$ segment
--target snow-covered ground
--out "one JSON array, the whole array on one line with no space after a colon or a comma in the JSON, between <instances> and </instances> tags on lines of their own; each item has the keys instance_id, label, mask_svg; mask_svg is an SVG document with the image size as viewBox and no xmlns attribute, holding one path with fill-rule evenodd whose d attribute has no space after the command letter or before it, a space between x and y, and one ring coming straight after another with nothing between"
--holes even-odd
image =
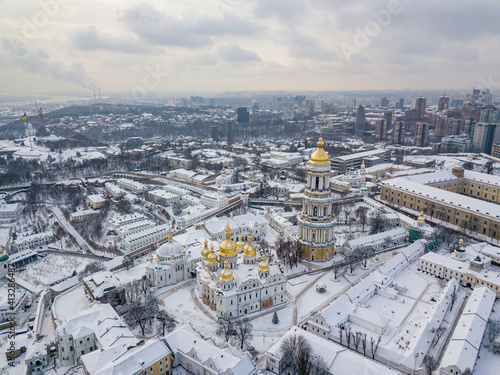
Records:
<instances>
[{"instance_id":1,"label":"snow-covered ground","mask_svg":"<svg viewBox=\"0 0 500 375\"><path fill-rule=\"evenodd\" d=\"M61 321L74 315L79 312L83 311L89 307L90 303L86 296L84 292L83 285L79 284L73 288L68 291L61 294L56 297L52 306L53 313L57 319Z\"/></svg>"},{"instance_id":2,"label":"snow-covered ground","mask_svg":"<svg viewBox=\"0 0 500 375\"><path fill-rule=\"evenodd\" d=\"M45 257L39 259L24 266L25 270L18 273L17 277L29 282L34 285L37 286L46 278L51 275L61 272L65 272L71 274L75 271L79 272L83 270L87 264L95 262L95 261L91 259L66 255L50 254Z\"/></svg>"},{"instance_id":3,"label":"snow-covered ground","mask_svg":"<svg viewBox=\"0 0 500 375\"><path fill-rule=\"evenodd\" d=\"M127 271L126 269L122 269L115 272L115 274L118 278L121 281L122 285L135 280L141 279L145 274L145 265L146 265L145 261L146 257L142 257L134 261L134 266Z\"/></svg>"}]
</instances>

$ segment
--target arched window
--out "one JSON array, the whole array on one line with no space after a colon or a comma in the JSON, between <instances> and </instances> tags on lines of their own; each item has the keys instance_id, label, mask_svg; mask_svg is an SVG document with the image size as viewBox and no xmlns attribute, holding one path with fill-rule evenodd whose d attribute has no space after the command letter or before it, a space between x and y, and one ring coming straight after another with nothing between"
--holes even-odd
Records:
<instances>
[{"instance_id":1,"label":"arched window","mask_svg":"<svg viewBox=\"0 0 500 375\"><path fill-rule=\"evenodd\" d=\"M325 206L323 212L323 216L327 216L327 206Z\"/></svg>"},{"instance_id":2,"label":"arched window","mask_svg":"<svg viewBox=\"0 0 500 375\"><path fill-rule=\"evenodd\" d=\"M316 177L316 189L319 189L319 177Z\"/></svg>"},{"instance_id":3,"label":"arched window","mask_svg":"<svg viewBox=\"0 0 500 375\"><path fill-rule=\"evenodd\" d=\"M318 216L318 207L315 206L313 209L313 216L316 217Z\"/></svg>"}]
</instances>

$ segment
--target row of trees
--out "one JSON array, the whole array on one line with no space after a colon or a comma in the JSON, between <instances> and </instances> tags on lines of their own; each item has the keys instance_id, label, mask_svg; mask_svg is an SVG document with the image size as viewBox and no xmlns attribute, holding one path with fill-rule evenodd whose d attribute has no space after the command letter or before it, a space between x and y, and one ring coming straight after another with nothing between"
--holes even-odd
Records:
<instances>
[{"instance_id":1,"label":"row of trees","mask_svg":"<svg viewBox=\"0 0 500 375\"><path fill-rule=\"evenodd\" d=\"M216 333L227 342L229 342L243 350L244 348L249 346L249 344L253 337L252 330L253 332L253 324L248 320L236 320L228 314L224 314L218 318L217 324L217 328Z\"/></svg>"},{"instance_id":2,"label":"row of trees","mask_svg":"<svg viewBox=\"0 0 500 375\"><path fill-rule=\"evenodd\" d=\"M283 355L282 361L285 366L290 366L294 374L303 375L328 375L328 368L324 358L318 355L314 354L310 344L306 338L298 334L292 334L284 339L280 347Z\"/></svg>"},{"instance_id":3,"label":"row of trees","mask_svg":"<svg viewBox=\"0 0 500 375\"><path fill-rule=\"evenodd\" d=\"M166 311L160 308L159 301L153 293L151 289L149 280L144 276L140 279L131 281L123 286L127 305L127 311L124 316L126 323L133 328L139 326L142 336L144 336L148 327L152 329L155 321L161 330L162 336L174 329L177 323L176 318Z\"/></svg>"}]
</instances>

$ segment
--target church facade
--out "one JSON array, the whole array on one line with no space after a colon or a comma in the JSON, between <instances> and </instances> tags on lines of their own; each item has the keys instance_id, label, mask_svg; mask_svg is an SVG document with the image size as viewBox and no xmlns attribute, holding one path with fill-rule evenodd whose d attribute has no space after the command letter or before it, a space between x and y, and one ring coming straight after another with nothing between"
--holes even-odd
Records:
<instances>
[{"instance_id":1,"label":"church facade","mask_svg":"<svg viewBox=\"0 0 500 375\"><path fill-rule=\"evenodd\" d=\"M226 239L219 245L219 249L216 254L213 244L210 249L206 248L201 252L202 260L196 269L197 277L197 287L199 296L204 303L217 312L217 316L228 316L233 318L242 316L279 305L287 303L286 277L282 273L277 265L270 265L263 255L258 263L257 250L252 243L250 237L245 245L241 238L237 243L231 240L231 230L228 225L225 231Z\"/></svg>"},{"instance_id":2,"label":"church facade","mask_svg":"<svg viewBox=\"0 0 500 375\"><path fill-rule=\"evenodd\" d=\"M329 157L323 148L323 140L320 136L318 143L318 149L312 154L307 166L307 181L304 193L302 212L298 216L298 246L300 246L301 256L306 259L313 261L325 261L331 259L334 255L335 235L334 237L335 221L333 217L332 207L333 197L330 188L330 173L331 169Z\"/></svg>"}]
</instances>

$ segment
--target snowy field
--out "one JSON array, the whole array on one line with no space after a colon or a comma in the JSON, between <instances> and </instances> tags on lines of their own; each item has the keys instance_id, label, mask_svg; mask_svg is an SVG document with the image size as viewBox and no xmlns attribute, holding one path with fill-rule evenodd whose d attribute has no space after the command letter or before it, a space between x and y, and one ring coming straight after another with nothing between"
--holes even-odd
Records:
<instances>
[{"instance_id":1,"label":"snowy field","mask_svg":"<svg viewBox=\"0 0 500 375\"><path fill-rule=\"evenodd\" d=\"M148 257L142 257L134 261L134 266L127 271L126 268L119 270L113 273L118 277L118 279L121 281L122 285L135 280L141 279L145 274L145 265L146 265L145 261Z\"/></svg>"},{"instance_id":2,"label":"snowy field","mask_svg":"<svg viewBox=\"0 0 500 375\"><path fill-rule=\"evenodd\" d=\"M19 272L17 277L29 282L37 287L47 277L60 272L65 272L72 274L75 269L78 273L83 270L87 264L95 262L94 260L85 258L65 255L50 254L43 258L39 258L38 260L26 265L24 271Z\"/></svg>"},{"instance_id":3,"label":"snowy field","mask_svg":"<svg viewBox=\"0 0 500 375\"><path fill-rule=\"evenodd\" d=\"M215 337L216 324L212 318L199 309L192 299L189 287L185 287L178 290L162 300L166 311L171 312L178 322L178 327L187 324L192 323L194 327L207 336L211 336Z\"/></svg>"},{"instance_id":4,"label":"snowy field","mask_svg":"<svg viewBox=\"0 0 500 375\"><path fill-rule=\"evenodd\" d=\"M75 313L81 312L89 307L90 303L86 296L84 292L83 285L79 284L73 288L68 291L61 294L55 298L52 308L54 315L55 313L56 318L62 321L75 315Z\"/></svg>"}]
</instances>

